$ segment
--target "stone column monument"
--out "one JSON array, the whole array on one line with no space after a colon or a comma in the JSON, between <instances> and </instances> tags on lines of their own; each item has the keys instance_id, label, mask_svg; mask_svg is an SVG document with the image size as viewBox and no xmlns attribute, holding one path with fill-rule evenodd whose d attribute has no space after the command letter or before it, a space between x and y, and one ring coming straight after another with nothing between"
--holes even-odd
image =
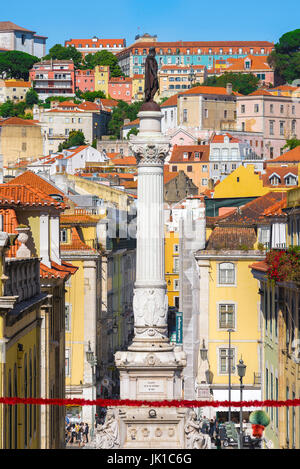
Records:
<instances>
[{"instance_id":1,"label":"stone column monument","mask_svg":"<svg viewBox=\"0 0 300 469\"><path fill-rule=\"evenodd\" d=\"M168 301L166 291L164 257L164 226L163 173L164 161L169 151L170 146L168 137L163 136L161 132L161 123L162 113L158 104L152 100L158 88L157 73L157 64L155 58L155 49L151 48L145 64L145 100L138 115L140 122L140 129L137 136L131 136L131 149L137 160L138 168L137 252L136 278L133 303L135 327L134 339L127 351L120 351L115 354L115 361L120 373L120 399L152 400L183 399L182 370L186 363L185 354L179 346L171 345L168 339L167 321ZM116 417L119 421L120 448L185 448L185 423L186 409L172 408L154 408L146 407L122 407Z\"/></svg>"}]
</instances>

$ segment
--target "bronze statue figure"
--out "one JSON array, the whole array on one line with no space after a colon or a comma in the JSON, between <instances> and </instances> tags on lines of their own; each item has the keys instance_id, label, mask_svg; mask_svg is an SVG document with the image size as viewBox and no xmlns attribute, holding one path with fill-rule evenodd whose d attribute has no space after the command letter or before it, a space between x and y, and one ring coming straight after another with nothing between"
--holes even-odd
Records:
<instances>
[{"instance_id":1,"label":"bronze statue figure","mask_svg":"<svg viewBox=\"0 0 300 469\"><path fill-rule=\"evenodd\" d=\"M146 59L145 64L145 88L144 86L145 97L143 107L142 105L143 110L158 110L160 109L157 103L154 102L154 97L159 88L159 84L157 75L158 71L158 66L157 62L155 58L155 50L154 46L149 48L149 53Z\"/></svg>"}]
</instances>

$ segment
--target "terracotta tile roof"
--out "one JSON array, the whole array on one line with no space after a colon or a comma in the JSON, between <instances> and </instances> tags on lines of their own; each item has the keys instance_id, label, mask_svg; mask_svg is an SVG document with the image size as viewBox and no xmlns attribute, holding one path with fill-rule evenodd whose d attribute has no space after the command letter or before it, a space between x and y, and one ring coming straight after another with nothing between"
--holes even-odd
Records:
<instances>
[{"instance_id":1,"label":"terracotta tile roof","mask_svg":"<svg viewBox=\"0 0 300 469\"><path fill-rule=\"evenodd\" d=\"M276 87L272 87L274 88L270 89L270 91L278 91L276 90L285 91L294 91L298 89L298 87L289 85L280 85Z\"/></svg>"},{"instance_id":2,"label":"terracotta tile roof","mask_svg":"<svg viewBox=\"0 0 300 469\"><path fill-rule=\"evenodd\" d=\"M248 96L272 96L272 94L267 91L262 89L259 89L249 94Z\"/></svg>"},{"instance_id":3,"label":"terracotta tile roof","mask_svg":"<svg viewBox=\"0 0 300 469\"><path fill-rule=\"evenodd\" d=\"M120 158L116 157L112 159L112 163L117 166L132 166L137 164L136 158L133 156L127 156Z\"/></svg>"},{"instance_id":4,"label":"terracotta tile roof","mask_svg":"<svg viewBox=\"0 0 300 469\"><path fill-rule=\"evenodd\" d=\"M34 189L50 196L54 194L62 195L66 209L71 200L60 190L60 189L56 187L48 181L31 171L26 171L13 179L6 184L13 185L18 184L22 185L26 185L31 187ZM76 205L74 202L71 204Z\"/></svg>"},{"instance_id":5,"label":"terracotta tile roof","mask_svg":"<svg viewBox=\"0 0 300 469\"><path fill-rule=\"evenodd\" d=\"M170 169L169 165L164 165L164 184L166 184L173 179L179 175L179 172L171 172Z\"/></svg>"},{"instance_id":6,"label":"terracotta tile roof","mask_svg":"<svg viewBox=\"0 0 300 469\"><path fill-rule=\"evenodd\" d=\"M27 81L17 80L4 80L5 87L22 87L29 88L32 86L31 82Z\"/></svg>"},{"instance_id":7,"label":"terracotta tile roof","mask_svg":"<svg viewBox=\"0 0 300 469\"><path fill-rule=\"evenodd\" d=\"M238 143L242 141L228 133L226 133L222 135L214 135L212 140L211 143L224 143L224 138L225 136L229 137L230 143Z\"/></svg>"},{"instance_id":8,"label":"terracotta tile roof","mask_svg":"<svg viewBox=\"0 0 300 469\"><path fill-rule=\"evenodd\" d=\"M65 46L70 45L74 45L77 49L81 43L84 49L85 48L87 44L91 49L95 45L97 49L102 44L103 48L108 46L113 47L114 44L122 44L123 47L125 44L125 39L98 39L97 37L97 40L89 39L72 39L65 41Z\"/></svg>"},{"instance_id":9,"label":"terracotta tile roof","mask_svg":"<svg viewBox=\"0 0 300 469\"><path fill-rule=\"evenodd\" d=\"M138 118L130 122L123 125L123 129L124 128L131 126L139 126L140 122L140 119Z\"/></svg>"},{"instance_id":10,"label":"terracotta tile roof","mask_svg":"<svg viewBox=\"0 0 300 469\"><path fill-rule=\"evenodd\" d=\"M298 165L288 166L273 166L273 165L266 168L266 173L262 175L263 184L264 186L277 187L287 187L286 183L284 178L289 174L291 174L297 177L298 179ZM275 186L271 184L270 177L274 174L280 177L280 183Z\"/></svg>"},{"instance_id":11,"label":"terracotta tile roof","mask_svg":"<svg viewBox=\"0 0 300 469\"><path fill-rule=\"evenodd\" d=\"M176 107L177 105L178 98L178 94L175 94L169 98L160 105L161 109L163 107Z\"/></svg>"},{"instance_id":12,"label":"terracotta tile roof","mask_svg":"<svg viewBox=\"0 0 300 469\"><path fill-rule=\"evenodd\" d=\"M183 146L174 145L171 157L168 163L200 163L209 161L209 157L210 145L181 145ZM195 154L197 151L199 154L199 159L195 158ZM184 158L183 156L184 152L188 154L188 158Z\"/></svg>"},{"instance_id":13,"label":"terracotta tile roof","mask_svg":"<svg viewBox=\"0 0 300 469\"><path fill-rule=\"evenodd\" d=\"M25 206L43 206L54 207L57 209L65 209L66 207L64 203L56 200L43 192L28 185L20 184L12 184L13 181L7 184L0 184L0 205Z\"/></svg>"},{"instance_id":14,"label":"terracotta tile roof","mask_svg":"<svg viewBox=\"0 0 300 469\"><path fill-rule=\"evenodd\" d=\"M60 102L57 106L57 108L60 108L71 107L75 108L79 105L77 104L76 104L72 101L62 101L64 102Z\"/></svg>"},{"instance_id":15,"label":"terracotta tile roof","mask_svg":"<svg viewBox=\"0 0 300 469\"><path fill-rule=\"evenodd\" d=\"M16 214L14 209L10 208L5 209L1 207L0 212L0 214L2 217L3 228L2 228L5 232L13 234L17 234L18 233L16 229L19 225ZM5 252L6 257L16 257L16 252L20 244L17 240L14 245L10 247L8 251Z\"/></svg>"},{"instance_id":16,"label":"terracotta tile roof","mask_svg":"<svg viewBox=\"0 0 300 469\"><path fill-rule=\"evenodd\" d=\"M99 111L100 109L100 105L97 105L99 104L92 102L86 101L77 106L79 110L80 109L90 111Z\"/></svg>"},{"instance_id":17,"label":"terracotta tile roof","mask_svg":"<svg viewBox=\"0 0 300 469\"><path fill-rule=\"evenodd\" d=\"M108 107L114 107L118 105L118 101L117 101L113 99L101 98L100 101L103 106Z\"/></svg>"},{"instance_id":18,"label":"terracotta tile roof","mask_svg":"<svg viewBox=\"0 0 300 469\"><path fill-rule=\"evenodd\" d=\"M133 77L133 79L144 79L144 75L142 74L134 74Z\"/></svg>"},{"instance_id":19,"label":"terracotta tile roof","mask_svg":"<svg viewBox=\"0 0 300 469\"><path fill-rule=\"evenodd\" d=\"M191 95L195 94L199 95L204 94L216 95L231 96L229 95L228 95L225 87L221 87L205 86L200 85L195 87L194 87L187 90L179 93L179 96L184 95ZM236 96L240 96L240 94L234 91L233 90L232 95Z\"/></svg>"},{"instance_id":20,"label":"terracotta tile roof","mask_svg":"<svg viewBox=\"0 0 300 469\"><path fill-rule=\"evenodd\" d=\"M99 220L99 217L90 215L91 214L85 214L76 213L72 214L62 214L60 217L60 224L62 225L77 224L75 225L88 224L97 224Z\"/></svg>"},{"instance_id":21,"label":"terracotta tile roof","mask_svg":"<svg viewBox=\"0 0 300 469\"><path fill-rule=\"evenodd\" d=\"M252 226L264 221L264 214L265 210L271 207L276 203L282 201L287 195L283 192L270 192L249 202L242 207L236 209L236 211L218 222L219 225L229 225L233 226L240 225L246 226L247 224Z\"/></svg>"},{"instance_id":22,"label":"terracotta tile roof","mask_svg":"<svg viewBox=\"0 0 300 469\"><path fill-rule=\"evenodd\" d=\"M133 181L122 180L124 181L120 181L120 185L124 186L127 189L137 189L137 186L138 182L136 181L131 180Z\"/></svg>"},{"instance_id":23,"label":"terracotta tile roof","mask_svg":"<svg viewBox=\"0 0 300 469\"><path fill-rule=\"evenodd\" d=\"M279 217L279 216L284 218L288 217L286 216L288 215L281 210L287 207L287 197L285 196L282 200L277 202L273 205L265 210L263 214L267 217L269 216L272 217Z\"/></svg>"},{"instance_id":24,"label":"terracotta tile roof","mask_svg":"<svg viewBox=\"0 0 300 469\"><path fill-rule=\"evenodd\" d=\"M89 246L83 241L81 239L79 235L77 227L72 226L71 231L71 242L69 243L61 243L60 245L61 251L84 251L97 252L95 249Z\"/></svg>"},{"instance_id":25,"label":"terracotta tile roof","mask_svg":"<svg viewBox=\"0 0 300 469\"><path fill-rule=\"evenodd\" d=\"M247 247L248 249L252 249L256 241L256 234L254 228L242 227L223 227L217 226L212 232L209 238L207 246L207 250L214 249L222 249L237 250L242 248L240 247Z\"/></svg>"},{"instance_id":26,"label":"terracotta tile roof","mask_svg":"<svg viewBox=\"0 0 300 469\"><path fill-rule=\"evenodd\" d=\"M266 161L266 164L271 163L290 162L300 162L300 146L298 146L293 149L288 151L275 159Z\"/></svg>"},{"instance_id":27,"label":"terracotta tile roof","mask_svg":"<svg viewBox=\"0 0 300 469\"><path fill-rule=\"evenodd\" d=\"M71 264L64 261L63 261L61 265L58 264L52 261L51 262L51 266L50 268L41 262L40 267L40 277L44 279L48 279L52 278L59 279L63 279L67 280L67 278L71 275L75 274L78 269L78 267L76 267Z\"/></svg>"},{"instance_id":28,"label":"terracotta tile roof","mask_svg":"<svg viewBox=\"0 0 300 469\"><path fill-rule=\"evenodd\" d=\"M227 58L225 61L228 65L226 69L228 71L242 71L249 70L253 71L255 70L259 71L272 70L270 66L267 61L267 54L266 56L256 55L248 55L247 57L239 58ZM248 61L250 58L250 68L246 70L244 65L248 58Z\"/></svg>"},{"instance_id":29,"label":"terracotta tile roof","mask_svg":"<svg viewBox=\"0 0 300 469\"><path fill-rule=\"evenodd\" d=\"M255 270L261 271L263 272L267 272L268 268L269 268L268 264L264 261L259 261L261 262L257 262L250 265L249 267Z\"/></svg>"},{"instance_id":30,"label":"terracotta tile roof","mask_svg":"<svg viewBox=\"0 0 300 469\"><path fill-rule=\"evenodd\" d=\"M10 117L0 121L0 126L12 125L29 126L37 126L37 121L35 121L28 119L24 119L17 117Z\"/></svg>"},{"instance_id":31,"label":"terracotta tile roof","mask_svg":"<svg viewBox=\"0 0 300 469\"><path fill-rule=\"evenodd\" d=\"M132 78L130 77L125 77L121 76L119 77L112 77L110 78L108 83L117 83L121 84L128 83L132 83Z\"/></svg>"}]
</instances>

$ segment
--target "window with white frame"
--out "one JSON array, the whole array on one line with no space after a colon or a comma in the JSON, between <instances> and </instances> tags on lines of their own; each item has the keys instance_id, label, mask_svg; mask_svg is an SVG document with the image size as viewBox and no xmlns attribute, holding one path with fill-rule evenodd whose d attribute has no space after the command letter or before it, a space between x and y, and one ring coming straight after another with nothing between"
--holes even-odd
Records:
<instances>
[{"instance_id":1,"label":"window with white frame","mask_svg":"<svg viewBox=\"0 0 300 469\"><path fill-rule=\"evenodd\" d=\"M176 256L173 260L173 272L178 273L179 271L179 258L177 257Z\"/></svg>"},{"instance_id":2,"label":"window with white frame","mask_svg":"<svg viewBox=\"0 0 300 469\"><path fill-rule=\"evenodd\" d=\"M70 349L65 349L65 374L66 376L70 376Z\"/></svg>"},{"instance_id":3,"label":"window with white frame","mask_svg":"<svg viewBox=\"0 0 300 469\"><path fill-rule=\"evenodd\" d=\"M219 328L221 329L225 329L234 328L235 326L235 304L219 304Z\"/></svg>"},{"instance_id":4,"label":"window with white frame","mask_svg":"<svg viewBox=\"0 0 300 469\"><path fill-rule=\"evenodd\" d=\"M220 263L218 267L219 273L219 284L222 285L233 285L235 282L235 266L233 263L227 262L223 262L225 263Z\"/></svg>"},{"instance_id":5,"label":"window with white frame","mask_svg":"<svg viewBox=\"0 0 300 469\"><path fill-rule=\"evenodd\" d=\"M235 363L235 349L231 348L232 349L226 348L220 348L219 351L219 374L228 374L229 372L229 363L230 361L231 368L231 370Z\"/></svg>"},{"instance_id":6,"label":"window with white frame","mask_svg":"<svg viewBox=\"0 0 300 469\"><path fill-rule=\"evenodd\" d=\"M71 305L67 303L65 305L65 331L68 332L71 330Z\"/></svg>"},{"instance_id":7,"label":"window with white frame","mask_svg":"<svg viewBox=\"0 0 300 469\"><path fill-rule=\"evenodd\" d=\"M64 229L60 230L60 242L65 243L68 241L68 231L65 227Z\"/></svg>"}]
</instances>

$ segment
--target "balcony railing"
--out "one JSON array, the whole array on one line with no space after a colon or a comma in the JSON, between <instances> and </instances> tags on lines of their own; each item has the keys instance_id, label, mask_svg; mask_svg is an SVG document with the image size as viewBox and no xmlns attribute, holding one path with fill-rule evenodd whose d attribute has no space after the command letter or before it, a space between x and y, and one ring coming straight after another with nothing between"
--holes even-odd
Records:
<instances>
[{"instance_id":1,"label":"balcony railing","mask_svg":"<svg viewBox=\"0 0 300 469\"><path fill-rule=\"evenodd\" d=\"M40 293L40 262L38 258L7 258L5 261L5 274L9 279L5 282L4 291L4 296L18 296L17 303L31 298Z\"/></svg>"}]
</instances>

